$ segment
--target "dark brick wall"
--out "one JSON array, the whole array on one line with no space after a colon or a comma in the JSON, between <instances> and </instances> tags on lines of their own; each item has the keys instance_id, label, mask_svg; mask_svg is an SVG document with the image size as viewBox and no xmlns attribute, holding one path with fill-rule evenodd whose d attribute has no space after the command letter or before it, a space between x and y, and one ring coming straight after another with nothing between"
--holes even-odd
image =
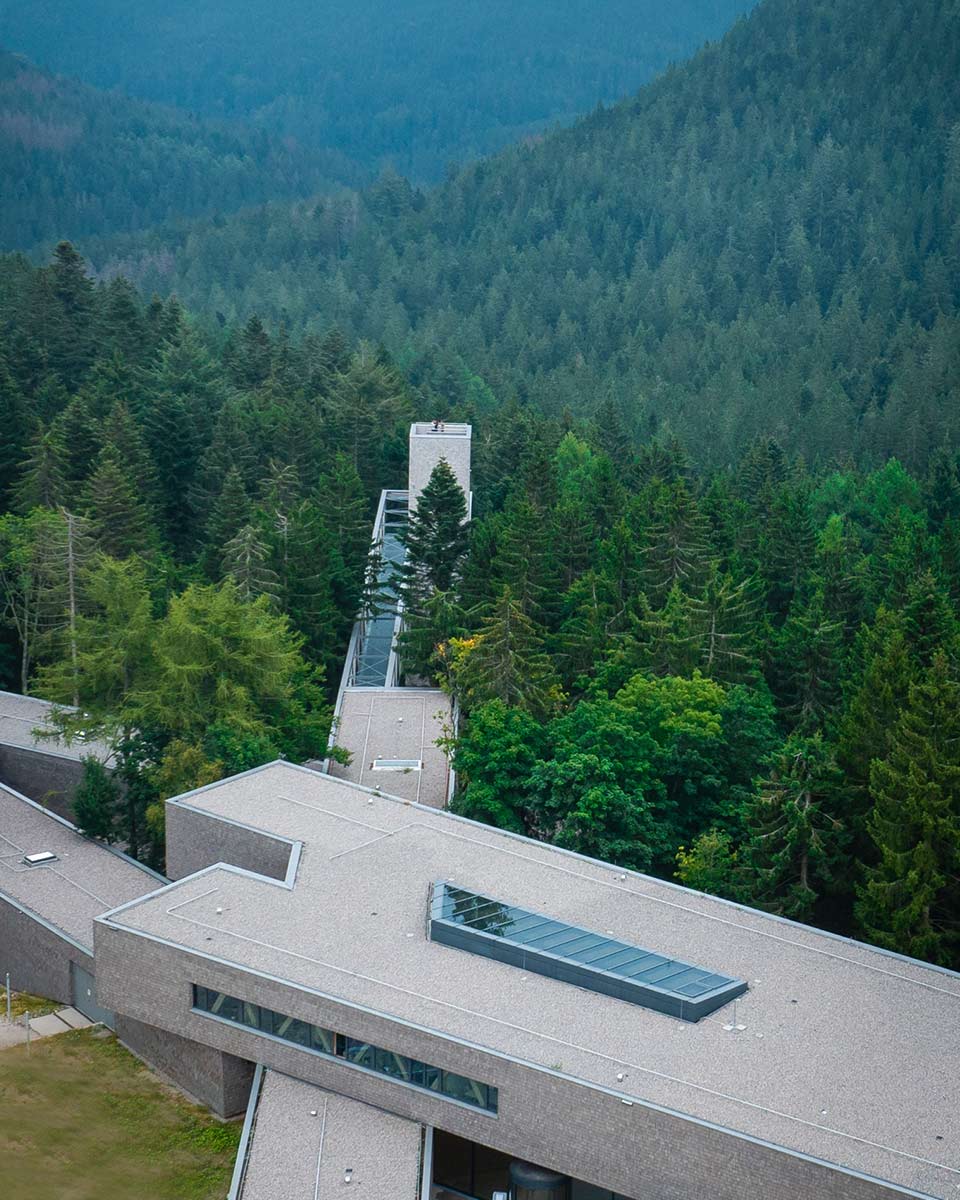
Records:
<instances>
[{"instance_id":1,"label":"dark brick wall","mask_svg":"<svg viewBox=\"0 0 960 1200\"><path fill-rule=\"evenodd\" d=\"M118 1015L116 1021L117 1036L124 1045L194 1098L224 1118L244 1112L248 1101L254 1067L252 1063L127 1017Z\"/></svg>"},{"instance_id":2,"label":"dark brick wall","mask_svg":"<svg viewBox=\"0 0 960 1200\"><path fill-rule=\"evenodd\" d=\"M82 774L82 764L74 760L20 748L0 745L0 782L49 808L58 815L72 820L72 800Z\"/></svg>"},{"instance_id":3,"label":"dark brick wall","mask_svg":"<svg viewBox=\"0 0 960 1200\"><path fill-rule=\"evenodd\" d=\"M291 851L290 843L260 832L242 828L215 817L167 803L166 810L166 856L168 878L176 880L216 863L227 863L280 880L284 880Z\"/></svg>"},{"instance_id":4,"label":"dark brick wall","mask_svg":"<svg viewBox=\"0 0 960 1200\"><path fill-rule=\"evenodd\" d=\"M65 1004L71 1003L70 961L75 961L87 971L94 972L93 958L12 905L0 894L0 978L9 970L13 991L24 991L58 1000Z\"/></svg>"}]
</instances>

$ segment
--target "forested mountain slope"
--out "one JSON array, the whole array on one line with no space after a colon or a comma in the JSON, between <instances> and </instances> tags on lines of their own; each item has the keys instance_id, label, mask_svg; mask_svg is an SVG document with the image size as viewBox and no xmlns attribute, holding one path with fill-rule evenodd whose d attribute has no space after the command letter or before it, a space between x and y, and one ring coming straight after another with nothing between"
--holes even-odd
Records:
<instances>
[{"instance_id":1,"label":"forested mountain slope","mask_svg":"<svg viewBox=\"0 0 960 1200\"><path fill-rule=\"evenodd\" d=\"M458 401L471 374L481 374L497 396L527 399L546 412L592 411L612 397L636 435L673 431L705 462L730 462L744 442L762 432L813 458L854 455L876 460L892 452L917 465L931 447L960 436L960 88L960 6L956 0L767 0L722 40L612 109L595 113L570 129L467 167L437 190L423 195L390 177L369 191L359 212L350 204L265 209L213 230L198 228L90 251L97 266L127 270L148 289L176 290L195 307L232 317L251 313L380 338L415 371Z\"/></svg>"},{"instance_id":2,"label":"forested mountain slope","mask_svg":"<svg viewBox=\"0 0 960 1200\"><path fill-rule=\"evenodd\" d=\"M141 0L6 0L0 11L0 43L25 52L42 64L94 84L208 115L242 119L316 147L333 147L370 168L387 161L413 179L438 178L448 163L488 152L632 92L672 62L684 59L707 39L719 37L753 0L561 0L545 5L538 0L354 0L346 5L334 0L206 0L202 5L180 0L158 5Z\"/></svg>"},{"instance_id":3,"label":"forested mountain slope","mask_svg":"<svg viewBox=\"0 0 960 1200\"><path fill-rule=\"evenodd\" d=\"M302 196L317 191L333 178L350 178L351 166L338 155L300 149L296 142L263 132L211 122L96 89L43 71L18 55L0 52L0 249L25 248L66 237L138 229L177 217L231 211L268 199Z\"/></svg>"}]
</instances>

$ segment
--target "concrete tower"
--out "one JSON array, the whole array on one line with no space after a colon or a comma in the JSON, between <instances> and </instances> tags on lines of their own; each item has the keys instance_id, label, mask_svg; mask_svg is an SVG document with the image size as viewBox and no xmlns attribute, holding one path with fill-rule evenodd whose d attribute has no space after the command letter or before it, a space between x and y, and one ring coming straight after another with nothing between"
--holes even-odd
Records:
<instances>
[{"instance_id":1,"label":"concrete tower","mask_svg":"<svg viewBox=\"0 0 960 1200\"><path fill-rule=\"evenodd\" d=\"M408 477L409 505L411 511L415 510L418 497L428 482L434 469L442 457L447 461L466 496L469 516L471 505L471 447L472 427L467 424L444 423L435 428L433 422L416 422L411 425L409 440L409 473Z\"/></svg>"}]
</instances>

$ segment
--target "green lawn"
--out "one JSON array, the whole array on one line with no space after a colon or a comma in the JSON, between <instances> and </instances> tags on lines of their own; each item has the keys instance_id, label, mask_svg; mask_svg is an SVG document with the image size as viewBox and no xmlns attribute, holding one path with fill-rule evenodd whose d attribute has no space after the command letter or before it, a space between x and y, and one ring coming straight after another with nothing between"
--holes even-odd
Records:
<instances>
[{"instance_id":1,"label":"green lawn","mask_svg":"<svg viewBox=\"0 0 960 1200\"><path fill-rule=\"evenodd\" d=\"M32 1017L54 1012L58 1009L64 1007L62 1003L38 996L22 992L17 992L11 989L11 1016L15 1019L28 1011ZM6 991L4 987L0 987L0 1016L6 1017Z\"/></svg>"},{"instance_id":2,"label":"green lawn","mask_svg":"<svg viewBox=\"0 0 960 1200\"><path fill-rule=\"evenodd\" d=\"M225 1200L240 1133L239 1122L223 1125L164 1086L112 1037L97 1037L95 1030L81 1030L33 1042L28 1055L25 1045L0 1051L0 1161L3 1165L3 1200Z\"/></svg>"}]
</instances>

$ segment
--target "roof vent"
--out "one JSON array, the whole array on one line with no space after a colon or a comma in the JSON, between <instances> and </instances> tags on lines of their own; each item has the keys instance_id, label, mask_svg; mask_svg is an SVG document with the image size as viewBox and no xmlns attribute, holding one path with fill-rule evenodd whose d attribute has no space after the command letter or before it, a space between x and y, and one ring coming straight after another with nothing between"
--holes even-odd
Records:
<instances>
[{"instance_id":1,"label":"roof vent","mask_svg":"<svg viewBox=\"0 0 960 1200\"><path fill-rule=\"evenodd\" d=\"M431 940L610 996L694 1023L747 991L747 982L560 921L453 886L447 882L436 882L433 891L430 927Z\"/></svg>"},{"instance_id":2,"label":"roof vent","mask_svg":"<svg viewBox=\"0 0 960 1200\"><path fill-rule=\"evenodd\" d=\"M46 865L58 861L58 856L54 853L50 851L43 851L24 855L22 861L26 866L31 867Z\"/></svg>"}]
</instances>

